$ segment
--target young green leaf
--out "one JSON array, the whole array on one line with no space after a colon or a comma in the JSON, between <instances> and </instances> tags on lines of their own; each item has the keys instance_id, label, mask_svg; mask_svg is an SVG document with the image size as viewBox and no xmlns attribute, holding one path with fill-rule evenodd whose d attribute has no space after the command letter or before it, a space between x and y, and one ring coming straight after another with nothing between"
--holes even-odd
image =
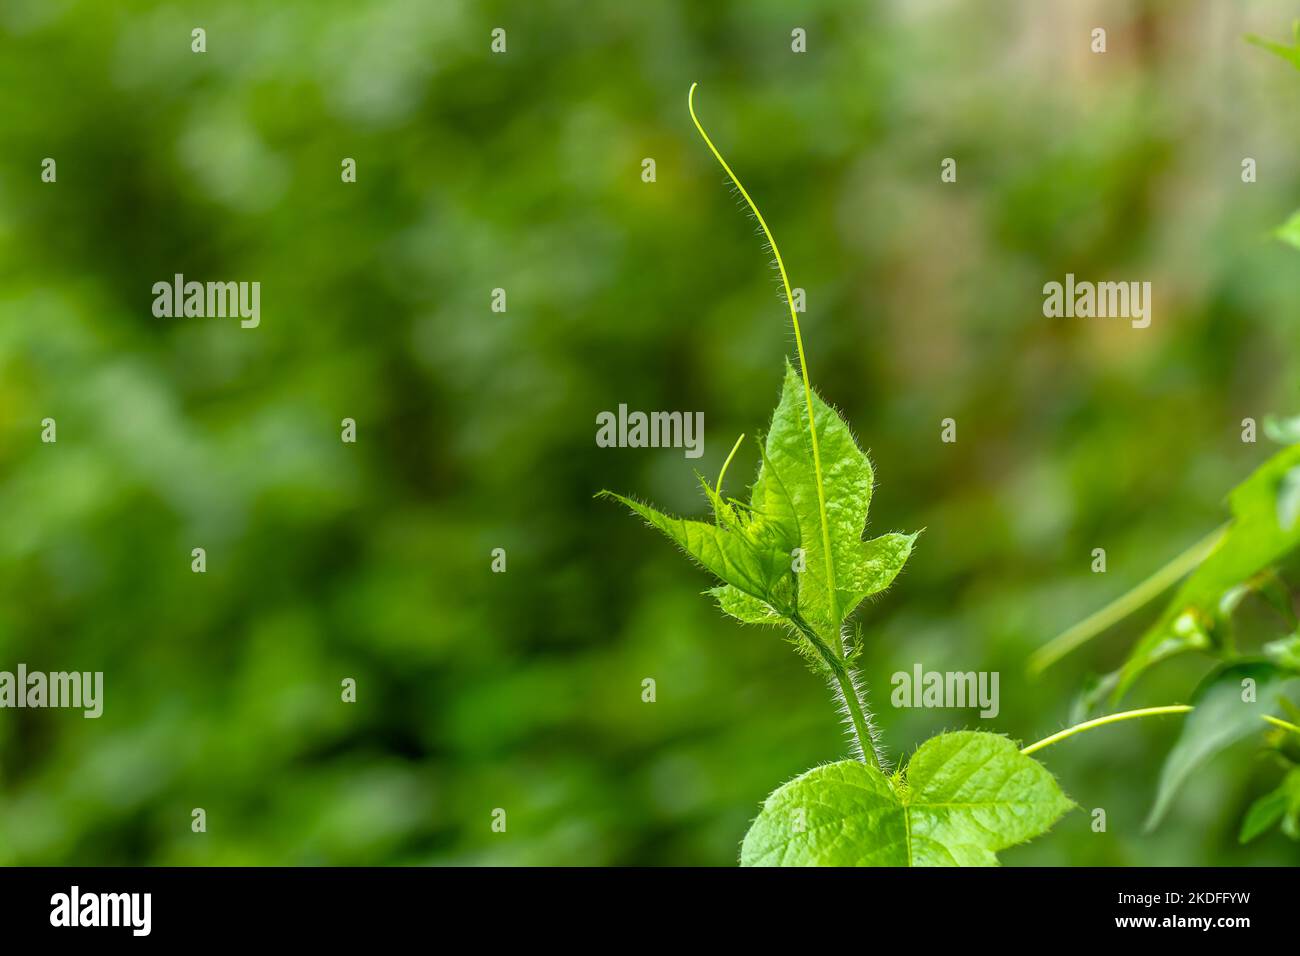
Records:
<instances>
[{"instance_id":1,"label":"young green leaf","mask_svg":"<svg viewBox=\"0 0 1300 956\"><path fill-rule=\"evenodd\" d=\"M688 110L702 139L748 205L768 243L785 291L801 374L787 362L781 398L774 415L749 507L721 496L722 474L715 489L702 482L714 510L715 525L669 516L632 499L602 491L630 507L725 583L710 590L724 611L744 622L786 624L798 650L828 675L853 728L855 752L879 767L872 726L840 631L846 616L866 597L883 589L895 578L911 551L915 536L889 535L864 543L861 537L870 500L873 477L871 467L842 418L813 393L792 288L777 243L759 208L708 135L694 110L694 83L687 96Z\"/></svg>"},{"instance_id":2,"label":"young green leaf","mask_svg":"<svg viewBox=\"0 0 1300 956\"><path fill-rule=\"evenodd\" d=\"M1300 767L1293 767L1288 772L1278 787L1254 801L1243 818L1239 836L1240 843L1247 843L1268 830L1279 820L1283 821L1282 831L1293 839L1300 839Z\"/></svg>"},{"instance_id":3,"label":"young green leaf","mask_svg":"<svg viewBox=\"0 0 1300 956\"><path fill-rule=\"evenodd\" d=\"M729 584L707 590L716 599L720 608L729 615L745 623L785 625L788 620L771 605Z\"/></svg>"},{"instance_id":4,"label":"young green leaf","mask_svg":"<svg viewBox=\"0 0 1300 956\"><path fill-rule=\"evenodd\" d=\"M1185 580L1157 623L1140 639L1123 666L1113 697L1118 700L1146 668L1163 659L1189 649L1209 647L1213 640L1213 630L1221 617L1220 602L1226 593L1257 575L1300 544L1300 522L1284 525L1278 506L1289 481L1288 475L1300 464L1300 445L1290 446L1267 461L1229 495L1233 519L1227 532L1192 575Z\"/></svg>"},{"instance_id":5,"label":"young green leaf","mask_svg":"<svg viewBox=\"0 0 1300 956\"><path fill-rule=\"evenodd\" d=\"M1245 39L1250 43L1265 49L1290 63L1300 70L1300 21L1296 21L1293 25L1293 29L1295 37L1295 43L1290 46L1278 43L1256 35L1247 35Z\"/></svg>"},{"instance_id":6,"label":"young green leaf","mask_svg":"<svg viewBox=\"0 0 1300 956\"><path fill-rule=\"evenodd\" d=\"M889 778L874 768L855 761L833 763L805 773L772 793L744 839L741 865L922 866L997 865L996 852L1043 834L1073 805L1043 765L1021 754L1013 742L998 734L964 731L936 736L921 745L905 770Z\"/></svg>"},{"instance_id":7,"label":"young green leaf","mask_svg":"<svg viewBox=\"0 0 1300 956\"><path fill-rule=\"evenodd\" d=\"M910 554L916 535L889 535L863 543L862 536L872 495L874 477L872 467L841 416L813 392L813 415L821 445L822 475L830 557L822 539L817 476L809 438L807 403L799 375L787 361L781 398L769 428L762 467L753 491L753 507L791 523L805 556L806 567L798 578L798 611L831 646L838 646L840 626L863 599L884 589L894 580Z\"/></svg>"},{"instance_id":8,"label":"young green leaf","mask_svg":"<svg viewBox=\"0 0 1300 956\"><path fill-rule=\"evenodd\" d=\"M1161 771L1155 801L1146 823L1147 830L1154 829L1165 816L1177 792L1196 768L1209 758L1237 741L1266 730L1268 726L1262 718L1277 711L1282 694L1296 677L1267 661L1240 662L1219 669L1204 680L1192 697L1194 708L1185 720L1178 741L1167 756Z\"/></svg>"},{"instance_id":9,"label":"young green leaf","mask_svg":"<svg viewBox=\"0 0 1300 956\"><path fill-rule=\"evenodd\" d=\"M601 492L602 496L610 497L621 502L667 536L703 567L743 594L764 603L781 603L783 581L789 573L788 542L779 530L759 517L743 518L732 528L669 516L645 504L611 492Z\"/></svg>"},{"instance_id":10,"label":"young green leaf","mask_svg":"<svg viewBox=\"0 0 1300 956\"><path fill-rule=\"evenodd\" d=\"M842 418L813 392L814 417L821 442L822 481L831 549L828 569L821 524L816 462L812 453L805 395L799 375L787 361L780 402L772 418L749 506L724 502L717 490L704 485L714 509L716 524L671 517L633 499L605 491L602 495L619 500L678 544L688 554L725 583L710 590L724 612L744 622L785 624L802 632L801 624L809 625L828 648L842 654L840 629L848 615L866 598L885 589L896 578L911 553L917 534L890 533L864 542L862 536L872 494L873 470ZM832 577L836 582L833 599L827 582ZM802 564L795 560L796 548L803 551Z\"/></svg>"}]
</instances>

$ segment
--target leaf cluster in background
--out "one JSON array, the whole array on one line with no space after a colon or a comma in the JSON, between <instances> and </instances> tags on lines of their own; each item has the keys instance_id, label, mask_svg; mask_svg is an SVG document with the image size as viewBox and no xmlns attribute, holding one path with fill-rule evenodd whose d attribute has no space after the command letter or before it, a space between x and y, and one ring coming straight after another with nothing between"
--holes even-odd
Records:
<instances>
[{"instance_id":1,"label":"leaf cluster in background","mask_svg":"<svg viewBox=\"0 0 1300 956\"><path fill-rule=\"evenodd\" d=\"M1115 700L1125 693L1148 667L1170 656L1189 650L1225 649L1226 632L1233 613L1247 594L1261 593L1268 597L1277 582L1270 569L1300 544L1300 523L1297 519L1297 504L1300 500L1300 443L1277 453L1231 493L1229 503L1233 518L1217 546L1176 591L1160 618L1137 643L1122 668L1114 694ZM1272 434L1284 434L1295 425L1274 425ZM1278 602L1284 614L1290 613L1287 599Z\"/></svg>"},{"instance_id":2,"label":"leaf cluster in background","mask_svg":"<svg viewBox=\"0 0 1300 956\"><path fill-rule=\"evenodd\" d=\"M1114 702L1131 689L1138 678L1160 661L1188 651L1201 651L1220 659L1221 665L1203 679L1192 695L1193 710L1185 719L1176 743L1165 758L1146 826L1153 830L1165 817L1177 793L1197 768L1236 742L1278 735L1265 720L1294 705L1289 695L1300 683L1300 622L1294 610L1292 593L1276 565L1300 547L1300 418L1269 418L1264 422L1265 435L1289 446L1269 459L1228 495L1232 518L1198 566L1178 588L1155 624L1144 633L1118 671L1088 684L1075 714L1081 717L1108 694ZM1286 775L1276 790L1250 807L1242 832L1243 842L1261 833L1264 819L1274 822L1287 806L1296 764L1284 747L1274 747L1273 756ZM1253 651L1243 653L1234 620L1251 597L1260 599L1284 634L1263 642ZM1295 826L1283 827L1292 836Z\"/></svg>"}]
</instances>

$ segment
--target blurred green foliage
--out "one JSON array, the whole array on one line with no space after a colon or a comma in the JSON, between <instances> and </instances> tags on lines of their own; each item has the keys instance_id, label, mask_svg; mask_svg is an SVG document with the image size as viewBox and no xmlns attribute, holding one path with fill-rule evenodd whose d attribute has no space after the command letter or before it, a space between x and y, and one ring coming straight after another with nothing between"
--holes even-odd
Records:
<instances>
[{"instance_id":1,"label":"blurred green foliage","mask_svg":"<svg viewBox=\"0 0 1300 956\"><path fill-rule=\"evenodd\" d=\"M1061 728L1087 673L1111 670L1156 612L1138 616L1031 681L1024 660L1053 634L1126 589L1223 521L1222 496L1270 452L1240 440L1241 420L1300 406L1300 279L1295 252L1269 234L1298 204L1296 76L1242 35L1284 36L1294 2L879 3L280 0L200 3L5 0L0 23L0 668L104 670L105 713L0 710L0 863L734 864L747 825L775 784L846 750L823 683L797 664L776 634L740 627L698 594L710 582L593 492L632 489L682 515L706 510L691 467L715 474L736 435L767 419L791 337L759 243L690 125L684 94L697 80L699 111L776 231L794 284L807 289L806 339L817 384L871 450L878 480L869 534L926 526L905 575L861 616L868 644L860 664L895 756L943 728L995 729L1029 741ZM1277 831L1238 846L1243 810L1280 780L1247 744L1200 768L1153 835L1141 831L1178 719L1162 717L1085 734L1040 754L1081 808L1036 843L1005 852L1006 864L1294 864L1300 850ZM994 728L970 711L893 710L888 676L917 662L932 670L1000 670L1002 703ZM1066 275L1154 283L1153 325L1042 318L1041 287ZM595 447L595 413L618 406L705 411L706 454ZM262 282L262 323L152 317L150 286L173 276ZM1187 657L1152 670L1128 696L1132 706L1184 700L1211 663ZM751 445L733 463L733 483L758 466ZM1089 53L1089 30L1108 27L1108 53ZM958 159L958 183L939 183L940 160ZM58 419L58 444L39 442L42 418ZM1108 574L1089 573L1093 547L1107 548ZM495 26L508 29L508 54L488 52ZM791 28L807 29L808 53L790 53ZM357 159L358 183L340 183L341 158ZM39 181L44 156L58 160L58 184ZM343 417L359 422L355 446L338 440ZM208 833L190 832L191 808L207 809ZM489 572L492 548L507 549L508 572ZM340 703L342 678L358 680L358 702ZM203 546L209 571L190 573L190 549ZM206 28L208 53L190 53L193 27ZM958 421L957 444L938 441L945 417ZM1258 183L1241 182L1245 156L1258 160ZM642 158L657 159L657 183L641 182ZM642 678L657 679L657 702L641 702ZM508 290L508 312L488 309L496 287ZM1107 809L1108 832L1091 832L1094 807ZM507 833L490 830L495 807L508 810Z\"/></svg>"}]
</instances>

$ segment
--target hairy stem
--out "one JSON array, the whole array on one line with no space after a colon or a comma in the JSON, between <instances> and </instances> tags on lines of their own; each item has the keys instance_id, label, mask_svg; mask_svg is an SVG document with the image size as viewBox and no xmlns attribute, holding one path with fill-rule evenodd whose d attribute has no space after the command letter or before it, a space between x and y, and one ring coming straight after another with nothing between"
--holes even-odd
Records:
<instances>
[{"instance_id":1,"label":"hairy stem","mask_svg":"<svg viewBox=\"0 0 1300 956\"><path fill-rule=\"evenodd\" d=\"M835 678L848 709L863 760L878 770L883 771L876 750L868 719L861 705L853 680L846 667L842 665L835 669Z\"/></svg>"},{"instance_id":2,"label":"hairy stem","mask_svg":"<svg viewBox=\"0 0 1300 956\"><path fill-rule=\"evenodd\" d=\"M830 535L813 401L807 362L796 310L793 303L792 288L776 241L757 205L705 131L694 110L693 97L697 84L693 83L688 93L688 109L695 126L711 152L743 197L756 218L773 253L783 283L786 300L790 312L804 388L815 474L829 600L833 618L839 619L839 606L834 574ZM837 636L838 650L842 653L842 643Z\"/></svg>"},{"instance_id":3,"label":"hairy stem","mask_svg":"<svg viewBox=\"0 0 1300 956\"><path fill-rule=\"evenodd\" d=\"M1084 722L1050 736L1023 748L1020 754L1029 755L1052 744L1093 728L1131 719L1150 716L1187 713L1194 709L1189 705L1168 705L1134 710L1108 715Z\"/></svg>"},{"instance_id":4,"label":"hairy stem","mask_svg":"<svg viewBox=\"0 0 1300 956\"><path fill-rule=\"evenodd\" d=\"M867 715L864 711L852 678L844 662L817 634L804 618L797 611L792 614L791 619L800 632L816 650L823 661L830 670L844 699L863 760L878 770L882 770Z\"/></svg>"}]
</instances>

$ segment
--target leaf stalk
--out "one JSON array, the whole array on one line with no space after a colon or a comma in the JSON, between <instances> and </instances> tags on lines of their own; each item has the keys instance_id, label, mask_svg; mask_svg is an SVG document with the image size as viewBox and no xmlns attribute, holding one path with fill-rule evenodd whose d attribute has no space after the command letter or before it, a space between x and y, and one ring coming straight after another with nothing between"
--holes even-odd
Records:
<instances>
[{"instance_id":1,"label":"leaf stalk","mask_svg":"<svg viewBox=\"0 0 1300 956\"><path fill-rule=\"evenodd\" d=\"M861 704L854 682L844 661L835 653L798 612L794 611L790 618L800 632L815 649L832 674L844 699L862 758L877 770L882 770L868 719Z\"/></svg>"}]
</instances>

